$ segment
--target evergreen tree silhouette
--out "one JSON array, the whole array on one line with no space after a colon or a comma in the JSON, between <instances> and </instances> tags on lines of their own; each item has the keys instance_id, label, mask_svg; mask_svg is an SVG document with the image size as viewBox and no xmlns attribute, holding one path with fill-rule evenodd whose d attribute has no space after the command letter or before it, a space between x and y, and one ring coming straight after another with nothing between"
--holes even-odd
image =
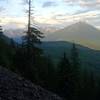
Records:
<instances>
[{"instance_id":1,"label":"evergreen tree silhouette","mask_svg":"<svg viewBox=\"0 0 100 100\"><path fill-rule=\"evenodd\" d=\"M3 33L3 29L1 25L0 27L0 65L2 66L10 69L11 67L12 59L13 53L14 53L9 41L10 39L6 37Z\"/></svg>"},{"instance_id":2,"label":"evergreen tree silhouette","mask_svg":"<svg viewBox=\"0 0 100 100\"><path fill-rule=\"evenodd\" d=\"M17 45L15 41L12 39L10 39L10 42L12 49L16 49L16 45Z\"/></svg>"},{"instance_id":3,"label":"evergreen tree silhouette","mask_svg":"<svg viewBox=\"0 0 100 100\"><path fill-rule=\"evenodd\" d=\"M75 67L75 68L80 66L80 64L79 53L75 43L73 43L72 46L71 52L71 56L72 66Z\"/></svg>"},{"instance_id":4,"label":"evergreen tree silhouette","mask_svg":"<svg viewBox=\"0 0 100 100\"><path fill-rule=\"evenodd\" d=\"M31 11L32 5L31 6L32 2L31 0L28 0L28 29L25 36L22 37L23 41L20 47L18 48L20 49L17 49L14 62L16 67L19 67L17 68L20 72L21 70L22 75L28 79L32 80L30 81L35 81L35 83L38 79L39 81L38 76L38 67L42 67L39 65L39 61L43 55L42 54L42 49L39 48L39 44L41 43L40 39L43 37L43 33L41 32L36 28L31 25L31 16L32 12L31 14L32 9ZM19 64L21 66L16 66ZM19 58L20 60L20 61L18 60ZM22 71L23 69L23 73Z\"/></svg>"},{"instance_id":5,"label":"evergreen tree silhouette","mask_svg":"<svg viewBox=\"0 0 100 100\"><path fill-rule=\"evenodd\" d=\"M73 86L72 84L73 88L73 90L72 88L73 92L72 95L73 93L72 99L78 98L80 94L79 91L80 93L80 75L81 77L80 72L81 65L80 64L79 53L78 48L77 48L75 43L72 44L71 53L71 58L72 72L72 82Z\"/></svg>"},{"instance_id":6,"label":"evergreen tree silhouette","mask_svg":"<svg viewBox=\"0 0 100 100\"><path fill-rule=\"evenodd\" d=\"M54 63L50 56L46 56L48 57L45 56L44 58L41 59L41 63L38 65L41 65L41 67L39 67L39 76L41 81L41 78L43 83L41 85L46 88L50 90L55 90L53 88L55 84L55 68Z\"/></svg>"},{"instance_id":7,"label":"evergreen tree silhouette","mask_svg":"<svg viewBox=\"0 0 100 100\"><path fill-rule=\"evenodd\" d=\"M99 100L100 98L100 78L97 82L96 92L96 96L95 100Z\"/></svg>"},{"instance_id":8,"label":"evergreen tree silhouette","mask_svg":"<svg viewBox=\"0 0 100 100\"><path fill-rule=\"evenodd\" d=\"M90 92L90 99L92 100L96 99L96 80L95 75L93 71L91 71L90 74L90 90L89 88Z\"/></svg>"},{"instance_id":9,"label":"evergreen tree silhouette","mask_svg":"<svg viewBox=\"0 0 100 100\"><path fill-rule=\"evenodd\" d=\"M69 60L66 56L66 53L64 53L63 56L60 61L58 65L58 90L62 96L67 97L65 98L70 98L71 94L71 84L72 86L71 81L71 76L72 72L71 65Z\"/></svg>"},{"instance_id":10,"label":"evergreen tree silhouette","mask_svg":"<svg viewBox=\"0 0 100 100\"><path fill-rule=\"evenodd\" d=\"M3 34L3 30L1 25L0 28L0 35Z\"/></svg>"},{"instance_id":11,"label":"evergreen tree silhouette","mask_svg":"<svg viewBox=\"0 0 100 100\"><path fill-rule=\"evenodd\" d=\"M82 100L87 99L95 100L96 98L96 90L97 86L96 88L96 82L93 72L86 71L88 70L86 69L85 68L83 75L81 86L81 90L80 93L81 91L81 96Z\"/></svg>"}]
</instances>

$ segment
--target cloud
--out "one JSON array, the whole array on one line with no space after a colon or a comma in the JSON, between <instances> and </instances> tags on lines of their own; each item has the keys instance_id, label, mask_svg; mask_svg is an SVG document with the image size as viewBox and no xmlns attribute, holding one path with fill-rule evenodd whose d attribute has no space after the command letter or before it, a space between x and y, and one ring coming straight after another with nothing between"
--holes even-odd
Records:
<instances>
[{"instance_id":1,"label":"cloud","mask_svg":"<svg viewBox=\"0 0 100 100\"><path fill-rule=\"evenodd\" d=\"M34 16L33 20L34 19L33 23L38 27L43 27L45 30L50 28L51 26L55 28L61 28L67 26L76 22L82 20L88 21L89 23L94 25L95 26L100 27L100 0L37 0L35 2L36 4L34 5L38 8L34 8L37 10L33 12L36 13L32 16ZM12 4L7 4L4 7L7 5L7 11L4 12L6 12L4 16L2 12L1 14L0 12L0 20L1 20L0 25L1 25L6 29L15 29L25 28L25 27L27 24L27 15L25 18L23 12L21 11L22 9L22 7L20 8L19 4L21 0L10 0L13 2L8 2ZM13 10L11 5L15 6ZM41 1L41 3L39 2ZM41 6L42 4L42 8ZM2 17L1 15L2 14Z\"/></svg>"},{"instance_id":2,"label":"cloud","mask_svg":"<svg viewBox=\"0 0 100 100\"><path fill-rule=\"evenodd\" d=\"M57 14L53 15L53 14L50 16L37 16L34 18L34 22L35 26L39 27L40 29L42 28L46 30L49 30L50 28L50 32L51 30L50 26L51 27L55 28L53 30L62 28L74 23L76 23L78 21L83 20L87 21L91 24L95 26L97 26L97 28L100 28L100 19L99 21L100 16L100 12L97 10L95 11L91 11L83 13L79 13L74 15L61 14ZM0 19L2 20L2 24L3 28L7 30L8 29L12 29L10 30L14 29L14 30L18 29L22 29L26 27L27 23L27 18L25 17L3 17L1 18ZM18 33L17 33L13 31L9 32L11 34L7 34L11 37L12 36L18 36L20 35L22 31Z\"/></svg>"},{"instance_id":3,"label":"cloud","mask_svg":"<svg viewBox=\"0 0 100 100\"><path fill-rule=\"evenodd\" d=\"M51 17L52 18L46 17L47 18L40 16L39 16L35 18L35 20L38 24L39 23L52 24L59 24L58 20L56 20Z\"/></svg>"},{"instance_id":4,"label":"cloud","mask_svg":"<svg viewBox=\"0 0 100 100\"><path fill-rule=\"evenodd\" d=\"M60 14L52 16L51 19L47 19L44 21L42 22L45 22L49 24L52 24L65 26L69 25L73 23L75 23L79 21L88 21L89 23L95 25L93 26L97 26L97 22L98 22L100 17L100 13L97 9L97 11L91 11L83 13L76 14L74 15Z\"/></svg>"},{"instance_id":5,"label":"cloud","mask_svg":"<svg viewBox=\"0 0 100 100\"><path fill-rule=\"evenodd\" d=\"M75 15L61 14L54 14L56 15L52 14L50 15L52 16L49 15L45 17L46 16L35 16L34 19L33 23L38 24L38 25L40 24L44 24L42 25L46 24L44 25L48 24L48 26L51 25L64 25L62 24L67 25L63 23L68 23L68 24L82 20L89 20L87 21L92 20L90 21L95 20L93 21L98 20L99 20L100 14L100 12L97 10L94 11L92 11L80 13L75 14L77 13L73 14ZM2 17L1 16L0 20L2 20L1 24L4 26L7 26L7 28L15 28L13 27L17 28L15 27L19 28L22 28L26 26L27 24L27 17L4 17L6 18ZM11 27L8 27L9 26Z\"/></svg>"},{"instance_id":6,"label":"cloud","mask_svg":"<svg viewBox=\"0 0 100 100\"><path fill-rule=\"evenodd\" d=\"M95 8L100 7L100 0L93 1L87 0L89 1L84 1L82 0L79 2L80 6L90 8Z\"/></svg>"},{"instance_id":7,"label":"cloud","mask_svg":"<svg viewBox=\"0 0 100 100\"><path fill-rule=\"evenodd\" d=\"M4 25L4 28L7 28L5 29L10 28L10 29L13 28L11 29L17 28L21 28L25 27L25 26L27 23L27 18L25 17L6 17L2 16L4 17L0 17L1 22L0 23L3 27Z\"/></svg>"},{"instance_id":8,"label":"cloud","mask_svg":"<svg viewBox=\"0 0 100 100\"><path fill-rule=\"evenodd\" d=\"M47 1L49 2L45 2L42 6L44 8L54 6L58 5L56 4L58 3L51 1Z\"/></svg>"},{"instance_id":9,"label":"cloud","mask_svg":"<svg viewBox=\"0 0 100 100\"><path fill-rule=\"evenodd\" d=\"M74 8L76 9L73 8L74 11L75 9L75 12L71 11L73 12L72 14L68 14L64 8L66 8L65 6L63 9L63 6L59 6L58 9L59 8L58 12L57 10L56 12L57 8L54 12L53 14L52 11L49 13L48 12L44 14L42 13L44 12L40 12L43 14L35 15L34 18L34 23L37 25L41 24L42 25L40 26L45 25L43 26L48 25L49 28L49 25L58 26L56 25L60 26L63 25L61 26L65 26L81 20L86 20L92 23L94 23L94 25L98 25L95 23L98 23L100 19L99 20L100 16L100 11L98 10L97 9L98 6L99 8L100 0L95 0L97 1L91 0L59 0L57 1L61 1L65 2L64 5L65 3L71 5L71 4L74 5L78 5L82 8L84 9L77 8L79 9ZM25 17L8 17L6 16L5 18L3 17L0 18L2 21L1 25L2 24L4 27L5 25L7 29L7 27L10 28L15 28L13 27L17 28L15 27L21 28L25 27L26 24L27 26L27 18ZM59 5L59 3L51 0L52 1L48 0L50 1L44 2L42 6L46 9L49 10L46 7L56 6L57 4ZM60 4L63 5L63 3ZM60 9L59 7L60 7L62 8ZM70 6L69 8L71 8ZM64 10L61 10L62 9ZM8 27L9 26L11 27Z\"/></svg>"},{"instance_id":10,"label":"cloud","mask_svg":"<svg viewBox=\"0 0 100 100\"><path fill-rule=\"evenodd\" d=\"M95 8L100 7L100 0L64 0L62 1L66 3L66 4L79 5L81 7L91 8Z\"/></svg>"},{"instance_id":11,"label":"cloud","mask_svg":"<svg viewBox=\"0 0 100 100\"><path fill-rule=\"evenodd\" d=\"M95 11L95 8L94 10L88 9L81 9L83 10L78 10L72 15L75 15L85 13L93 11Z\"/></svg>"}]
</instances>

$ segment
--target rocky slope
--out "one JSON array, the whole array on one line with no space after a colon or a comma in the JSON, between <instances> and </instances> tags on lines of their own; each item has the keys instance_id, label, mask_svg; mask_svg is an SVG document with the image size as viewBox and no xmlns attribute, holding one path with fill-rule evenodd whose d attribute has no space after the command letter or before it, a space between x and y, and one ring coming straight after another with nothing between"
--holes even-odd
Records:
<instances>
[{"instance_id":1,"label":"rocky slope","mask_svg":"<svg viewBox=\"0 0 100 100\"><path fill-rule=\"evenodd\" d=\"M39 86L37 86L28 81L23 78L20 77L16 74L4 68L0 67L0 100L62 100L61 98L54 94L45 90Z\"/></svg>"}]
</instances>

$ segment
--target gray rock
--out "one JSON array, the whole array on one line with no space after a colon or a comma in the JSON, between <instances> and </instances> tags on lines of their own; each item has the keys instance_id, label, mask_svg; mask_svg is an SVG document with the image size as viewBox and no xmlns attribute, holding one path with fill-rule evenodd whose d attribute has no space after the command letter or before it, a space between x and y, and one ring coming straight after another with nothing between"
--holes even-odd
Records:
<instances>
[{"instance_id":1,"label":"gray rock","mask_svg":"<svg viewBox=\"0 0 100 100\"><path fill-rule=\"evenodd\" d=\"M62 100L60 97L44 89L39 86L34 85L34 84L29 81L25 80L24 78L20 77L16 74L2 67L0 67L0 100Z\"/></svg>"}]
</instances>

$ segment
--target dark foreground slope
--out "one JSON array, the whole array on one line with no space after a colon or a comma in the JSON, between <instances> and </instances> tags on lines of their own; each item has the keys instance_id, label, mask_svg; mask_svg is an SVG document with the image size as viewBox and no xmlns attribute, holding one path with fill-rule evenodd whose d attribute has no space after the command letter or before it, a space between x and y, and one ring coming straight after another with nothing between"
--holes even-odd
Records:
<instances>
[{"instance_id":1,"label":"dark foreground slope","mask_svg":"<svg viewBox=\"0 0 100 100\"><path fill-rule=\"evenodd\" d=\"M61 100L61 98L54 94L47 91L40 87L35 85L28 81L20 77L14 73L11 73L13 72L7 70L7 69L0 67L0 100Z\"/></svg>"}]
</instances>

